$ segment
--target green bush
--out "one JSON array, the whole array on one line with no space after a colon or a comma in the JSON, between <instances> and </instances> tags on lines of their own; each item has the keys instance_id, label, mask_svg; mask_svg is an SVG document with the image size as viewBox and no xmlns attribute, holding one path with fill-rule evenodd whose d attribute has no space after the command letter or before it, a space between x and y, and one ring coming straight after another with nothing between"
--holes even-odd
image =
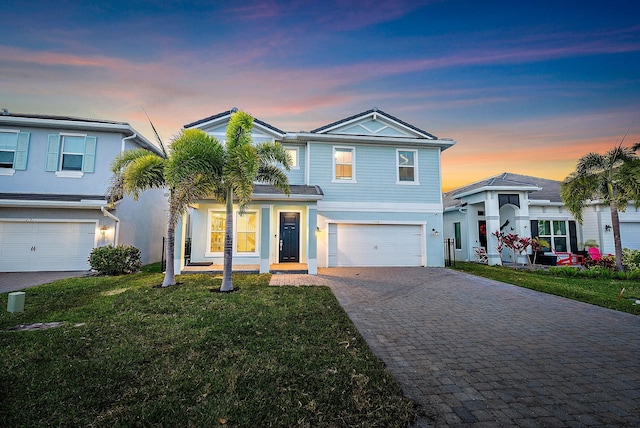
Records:
<instances>
[{"instance_id":1,"label":"green bush","mask_svg":"<svg viewBox=\"0 0 640 428\"><path fill-rule=\"evenodd\" d=\"M579 269L575 267L563 266L558 267L554 266L549 268L549 272L552 274L557 276L574 277L578 276L580 273Z\"/></svg>"},{"instance_id":2,"label":"green bush","mask_svg":"<svg viewBox=\"0 0 640 428\"><path fill-rule=\"evenodd\" d=\"M108 246L97 247L93 249L89 257L89 263L92 269L97 271L101 274L106 275L121 275L138 271L142 265L141 260L141 255L140 250L132 246L124 246L120 245L116 247L110 245Z\"/></svg>"},{"instance_id":3,"label":"green bush","mask_svg":"<svg viewBox=\"0 0 640 428\"><path fill-rule=\"evenodd\" d=\"M589 256L584 263L585 268L597 267L605 269L609 269L615 272L616 268L615 256L602 256L598 261L591 259Z\"/></svg>"},{"instance_id":4,"label":"green bush","mask_svg":"<svg viewBox=\"0 0 640 428\"><path fill-rule=\"evenodd\" d=\"M622 254L622 263L626 271L630 271L631 272L636 271L640 271L640 250L624 248Z\"/></svg>"}]
</instances>

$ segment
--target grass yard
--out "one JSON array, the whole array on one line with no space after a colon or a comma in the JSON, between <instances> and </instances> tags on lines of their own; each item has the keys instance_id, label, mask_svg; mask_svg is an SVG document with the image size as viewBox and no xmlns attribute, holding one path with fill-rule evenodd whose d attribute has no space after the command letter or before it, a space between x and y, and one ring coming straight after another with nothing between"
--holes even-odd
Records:
<instances>
[{"instance_id":1,"label":"grass yard","mask_svg":"<svg viewBox=\"0 0 640 428\"><path fill-rule=\"evenodd\" d=\"M258 426L407 426L414 418L414 405L403 396L399 386L368 347L327 287L268 287L269 275L234 275L234 286L241 290L230 294L210 292L222 282L210 275L187 275L179 277L180 285L164 289L152 287L162 282L162 274L148 271L130 276L75 278L27 289L25 312L12 314L3 309L0 315L0 419L2 426L87 426L100 427L133 426L253 427ZM11 331L6 329L19 324L65 321L61 327L38 331ZM6 309L8 294L1 294L0 305Z\"/></svg>"},{"instance_id":2,"label":"grass yard","mask_svg":"<svg viewBox=\"0 0 640 428\"><path fill-rule=\"evenodd\" d=\"M640 280L599 279L593 278L579 278L555 276L539 271L532 271L524 269L515 270L508 266L489 266L481 264L466 262L458 262L451 268L462 271L511 284L592 304L633 314L640 315L640 305L636 305L630 298L640 299ZM618 300L622 288L626 288L622 298Z\"/></svg>"}]
</instances>

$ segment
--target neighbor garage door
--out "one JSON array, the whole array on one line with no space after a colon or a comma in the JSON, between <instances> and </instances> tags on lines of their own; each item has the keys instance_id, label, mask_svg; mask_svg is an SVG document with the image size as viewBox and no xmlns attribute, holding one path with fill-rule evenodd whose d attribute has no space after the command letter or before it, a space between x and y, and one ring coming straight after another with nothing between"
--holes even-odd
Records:
<instances>
[{"instance_id":1,"label":"neighbor garage door","mask_svg":"<svg viewBox=\"0 0 640 428\"><path fill-rule=\"evenodd\" d=\"M0 222L0 272L43 271L60 271L89 270L87 259L95 243L95 222Z\"/></svg>"},{"instance_id":2,"label":"neighbor garage door","mask_svg":"<svg viewBox=\"0 0 640 428\"><path fill-rule=\"evenodd\" d=\"M622 247L625 248L636 249L640 250L640 223L633 223L621 222L620 225L621 239Z\"/></svg>"},{"instance_id":3,"label":"neighbor garage door","mask_svg":"<svg viewBox=\"0 0 640 428\"><path fill-rule=\"evenodd\" d=\"M332 224L329 228L329 266L343 267L352 266L423 266L423 248L422 227L418 225L397 225L343 224Z\"/></svg>"}]
</instances>

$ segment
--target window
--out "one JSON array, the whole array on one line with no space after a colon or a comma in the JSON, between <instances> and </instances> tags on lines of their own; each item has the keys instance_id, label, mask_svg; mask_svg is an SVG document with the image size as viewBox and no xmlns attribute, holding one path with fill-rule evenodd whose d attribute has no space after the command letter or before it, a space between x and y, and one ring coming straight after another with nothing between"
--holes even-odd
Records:
<instances>
[{"instance_id":1,"label":"window","mask_svg":"<svg viewBox=\"0 0 640 428\"><path fill-rule=\"evenodd\" d=\"M456 222L455 224L454 222L454 229L455 245L455 249L460 250L462 249L461 234L461 224L460 222Z\"/></svg>"},{"instance_id":2,"label":"window","mask_svg":"<svg viewBox=\"0 0 640 428\"><path fill-rule=\"evenodd\" d=\"M235 253L255 253L257 250L257 216L256 212L247 212L242 215L237 211L234 222L235 234ZM226 213L210 211L210 236L209 253L224 253L224 246L226 222Z\"/></svg>"},{"instance_id":3,"label":"window","mask_svg":"<svg viewBox=\"0 0 640 428\"><path fill-rule=\"evenodd\" d=\"M225 225L226 215L225 213L220 213L212 212L210 218L210 225L211 229L210 236L210 252L215 253L222 253L224 249Z\"/></svg>"},{"instance_id":4,"label":"window","mask_svg":"<svg viewBox=\"0 0 640 428\"><path fill-rule=\"evenodd\" d=\"M405 184L411 183L412 184L417 184L417 172L416 168L417 158L417 151L413 150L397 150L397 182Z\"/></svg>"},{"instance_id":5,"label":"window","mask_svg":"<svg viewBox=\"0 0 640 428\"><path fill-rule=\"evenodd\" d=\"M243 215L237 214L236 221L236 251L239 253L254 253L256 250L256 213L247 212Z\"/></svg>"},{"instance_id":6,"label":"window","mask_svg":"<svg viewBox=\"0 0 640 428\"><path fill-rule=\"evenodd\" d=\"M30 134L28 133L15 131L4 131L0 130L0 169L26 170L29 141Z\"/></svg>"},{"instance_id":7,"label":"window","mask_svg":"<svg viewBox=\"0 0 640 428\"><path fill-rule=\"evenodd\" d=\"M81 171L82 167L84 151L85 139L84 137L66 136L62 138L62 153L61 170Z\"/></svg>"},{"instance_id":8,"label":"window","mask_svg":"<svg viewBox=\"0 0 640 428\"><path fill-rule=\"evenodd\" d=\"M290 168L293 169L297 169L299 168L298 163L298 149L296 148L285 148L285 150L289 159Z\"/></svg>"},{"instance_id":9,"label":"window","mask_svg":"<svg viewBox=\"0 0 640 428\"><path fill-rule=\"evenodd\" d=\"M63 172L60 176L72 176L70 175L64 175L64 172L72 173L74 177L80 177L85 172L94 172L97 138L89 136L76 134L53 134L49 136L47 148L47 154L45 170L52 171Z\"/></svg>"},{"instance_id":10,"label":"window","mask_svg":"<svg viewBox=\"0 0 640 428\"><path fill-rule=\"evenodd\" d=\"M567 234L566 221L538 220L538 237L547 241L557 252L564 252L568 251L567 240ZM551 251L550 247L544 247L544 251Z\"/></svg>"},{"instance_id":11,"label":"window","mask_svg":"<svg viewBox=\"0 0 640 428\"><path fill-rule=\"evenodd\" d=\"M334 173L335 181L355 181L354 174L354 148L338 147L334 147Z\"/></svg>"}]
</instances>

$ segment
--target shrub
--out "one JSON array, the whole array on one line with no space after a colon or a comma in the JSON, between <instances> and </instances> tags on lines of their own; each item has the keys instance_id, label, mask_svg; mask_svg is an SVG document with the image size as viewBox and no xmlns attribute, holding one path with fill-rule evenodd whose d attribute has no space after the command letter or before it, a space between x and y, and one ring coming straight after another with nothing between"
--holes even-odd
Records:
<instances>
[{"instance_id":1,"label":"shrub","mask_svg":"<svg viewBox=\"0 0 640 428\"><path fill-rule=\"evenodd\" d=\"M596 261L588 257L584 263L584 267L589 268L593 267L597 267L614 271L616 270L615 256L603 256L598 260Z\"/></svg>"},{"instance_id":2,"label":"shrub","mask_svg":"<svg viewBox=\"0 0 640 428\"><path fill-rule=\"evenodd\" d=\"M109 245L109 246L96 247L92 251L89 257L89 263L92 269L97 271L101 274L106 275L118 275L136 272L142 267L140 250L132 246L124 246L120 245L116 247Z\"/></svg>"},{"instance_id":3,"label":"shrub","mask_svg":"<svg viewBox=\"0 0 640 428\"><path fill-rule=\"evenodd\" d=\"M640 250L624 248L622 254L622 263L626 271L640 271Z\"/></svg>"}]
</instances>

